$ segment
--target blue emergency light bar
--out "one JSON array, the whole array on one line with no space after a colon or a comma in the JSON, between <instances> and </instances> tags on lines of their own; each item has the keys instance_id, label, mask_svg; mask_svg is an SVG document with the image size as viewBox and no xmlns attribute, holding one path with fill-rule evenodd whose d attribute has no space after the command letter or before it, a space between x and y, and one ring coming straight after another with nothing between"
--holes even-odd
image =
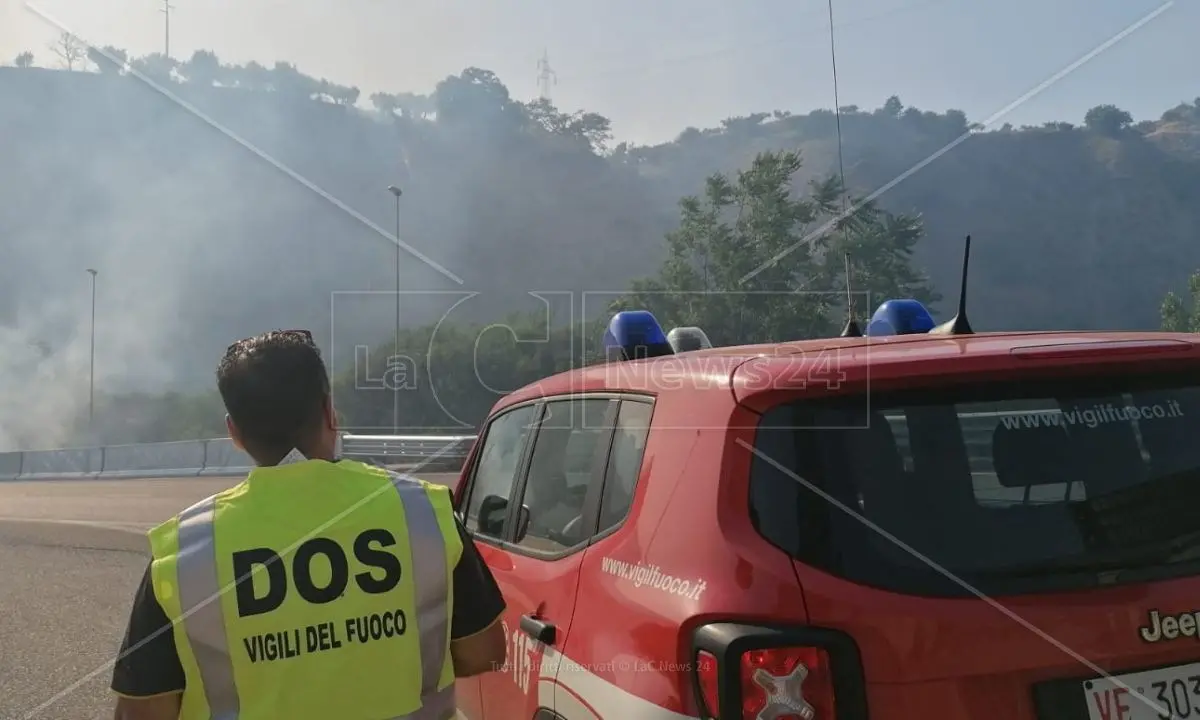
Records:
<instances>
[{"instance_id":1,"label":"blue emergency light bar","mask_svg":"<svg viewBox=\"0 0 1200 720\"><path fill-rule=\"evenodd\" d=\"M660 325L651 313L645 310L631 310L617 313L611 319L603 339L606 360L610 362L650 358L673 355L674 351Z\"/></svg>"},{"instance_id":2,"label":"blue emergency light bar","mask_svg":"<svg viewBox=\"0 0 1200 720\"><path fill-rule=\"evenodd\" d=\"M892 299L882 303L871 318L866 330L866 336L885 336L929 333L935 326L932 317L925 307L918 301L913 299Z\"/></svg>"}]
</instances>

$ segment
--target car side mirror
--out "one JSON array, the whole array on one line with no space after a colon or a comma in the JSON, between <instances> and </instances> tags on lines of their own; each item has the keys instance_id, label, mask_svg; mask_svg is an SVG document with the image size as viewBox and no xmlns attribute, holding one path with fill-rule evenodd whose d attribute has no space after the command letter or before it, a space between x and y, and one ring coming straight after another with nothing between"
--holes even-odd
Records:
<instances>
[{"instance_id":1,"label":"car side mirror","mask_svg":"<svg viewBox=\"0 0 1200 720\"><path fill-rule=\"evenodd\" d=\"M518 509L517 524L517 530L514 542L518 543L522 542L528 532L530 524L530 510L527 505L523 505Z\"/></svg>"},{"instance_id":2,"label":"car side mirror","mask_svg":"<svg viewBox=\"0 0 1200 720\"><path fill-rule=\"evenodd\" d=\"M498 495L490 495L483 498L480 504L478 518L478 530L483 534L494 537L503 537L505 524L508 512L508 499Z\"/></svg>"}]
</instances>

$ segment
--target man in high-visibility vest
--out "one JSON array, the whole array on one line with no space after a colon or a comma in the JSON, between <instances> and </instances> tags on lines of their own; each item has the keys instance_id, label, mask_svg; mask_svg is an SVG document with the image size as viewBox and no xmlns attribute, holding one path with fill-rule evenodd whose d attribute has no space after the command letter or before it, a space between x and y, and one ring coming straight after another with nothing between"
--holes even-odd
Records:
<instances>
[{"instance_id":1,"label":"man in high-visibility vest","mask_svg":"<svg viewBox=\"0 0 1200 720\"><path fill-rule=\"evenodd\" d=\"M499 618L505 606L497 584L453 512L448 489L336 456L338 437L327 371L309 332L274 331L233 344L216 371L231 438L258 464L244 482L198 503L149 532L153 558L139 587L111 684L118 697L116 720L404 719L439 720L455 716L454 679L501 668L505 659L505 640Z\"/></svg>"}]
</instances>

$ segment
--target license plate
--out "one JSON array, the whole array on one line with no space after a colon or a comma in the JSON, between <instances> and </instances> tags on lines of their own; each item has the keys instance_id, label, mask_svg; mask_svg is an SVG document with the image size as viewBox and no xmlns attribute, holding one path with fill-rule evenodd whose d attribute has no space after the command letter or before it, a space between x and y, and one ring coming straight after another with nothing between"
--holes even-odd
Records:
<instances>
[{"instance_id":1,"label":"license plate","mask_svg":"<svg viewBox=\"0 0 1200 720\"><path fill-rule=\"evenodd\" d=\"M1179 720L1200 719L1200 663L1189 664L1085 681L1083 685L1090 720Z\"/></svg>"}]
</instances>

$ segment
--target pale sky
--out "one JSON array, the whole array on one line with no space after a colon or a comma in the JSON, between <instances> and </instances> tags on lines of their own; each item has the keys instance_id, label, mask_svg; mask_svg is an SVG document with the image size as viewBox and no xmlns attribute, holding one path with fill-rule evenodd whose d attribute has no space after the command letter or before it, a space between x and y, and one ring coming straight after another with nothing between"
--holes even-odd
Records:
<instances>
[{"instance_id":1,"label":"pale sky","mask_svg":"<svg viewBox=\"0 0 1200 720\"><path fill-rule=\"evenodd\" d=\"M440 78L472 65L494 70L517 98L528 99L537 93L537 62L544 49L559 78L551 97L560 108L594 110L612 118L618 139L644 142L669 140L687 126L710 127L726 117L782 108L799 112L834 105L826 0L610 0L592 3L570 0L172 0L171 55L184 59L198 48L214 50L224 62L291 60L305 73L362 88L364 99L375 90L429 92ZM962 109L976 122L989 117L1162 5L1158 0L833 0L841 103L874 108L894 93L906 104L929 110ZM1200 24L1200 0L1178 0L1164 13L1003 118L1017 125L1055 120L1079 122L1088 107L1111 102L1131 112L1136 120L1155 119L1164 109L1200 96L1200 44L1193 42ZM32 0L33 4L93 44L121 46L139 55L164 49L162 0ZM24 0L0 0L0 59L7 62L21 50L32 49L40 64L52 63L47 44L59 31L27 9Z\"/></svg>"}]
</instances>

